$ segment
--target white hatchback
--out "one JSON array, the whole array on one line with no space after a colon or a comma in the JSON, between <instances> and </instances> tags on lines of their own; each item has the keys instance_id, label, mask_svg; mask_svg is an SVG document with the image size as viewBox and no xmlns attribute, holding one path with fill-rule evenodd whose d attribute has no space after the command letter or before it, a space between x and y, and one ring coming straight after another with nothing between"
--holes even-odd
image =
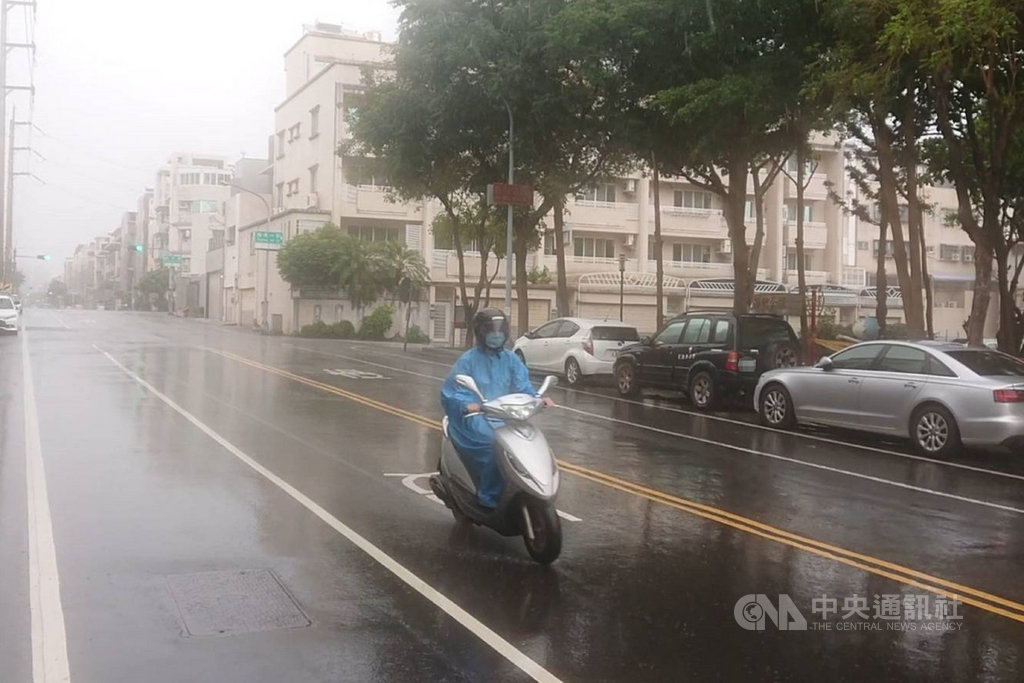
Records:
<instances>
[{"instance_id":1,"label":"white hatchback","mask_svg":"<svg viewBox=\"0 0 1024 683\"><path fill-rule=\"evenodd\" d=\"M607 321L576 318L558 318L542 325L517 339L514 346L514 352L530 369L564 374L568 385L578 385L587 377L598 375L610 375L619 350L625 346L640 341L637 327L616 321Z\"/></svg>"},{"instance_id":2,"label":"white hatchback","mask_svg":"<svg viewBox=\"0 0 1024 683\"><path fill-rule=\"evenodd\" d=\"M0 330L10 332L17 334L19 327L18 323L19 313L18 309L12 297L5 295L0 295Z\"/></svg>"}]
</instances>

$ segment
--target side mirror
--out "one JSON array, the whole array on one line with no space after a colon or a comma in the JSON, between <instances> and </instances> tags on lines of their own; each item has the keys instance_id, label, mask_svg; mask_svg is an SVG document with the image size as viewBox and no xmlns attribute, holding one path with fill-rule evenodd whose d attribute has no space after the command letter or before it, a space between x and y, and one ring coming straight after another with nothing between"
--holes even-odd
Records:
<instances>
[{"instance_id":1,"label":"side mirror","mask_svg":"<svg viewBox=\"0 0 1024 683\"><path fill-rule=\"evenodd\" d=\"M532 340L537 338L537 334L535 332L531 331L527 331L523 336L528 340Z\"/></svg>"},{"instance_id":2,"label":"side mirror","mask_svg":"<svg viewBox=\"0 0 1024 683\"><path fill-rule=\"evenodd\" d=\"M458 385L472 392L483 402L487 401L479 389L474 379L468 375L457 375L455 380Z\"/></svg>"},{"instance_id":3,"label":"side mirror","mask_svg":"<svg viewBox=\"0 0 1024 683\"><path fill-rule=\"evenodd\" d=\"M541 386L538 391L538 394L542 396L551 388L557 385L558 381L557 377L552 375L547 375L543 381Z\"/></svg>"},{"instance_id":4,"label":"side mirror","mask_svg":"<svg viewBox=\"0 0 1024 683\"><path fill-rule=\"evenodd\" d=\"M650 336L644 336L640 339L640 343L643 345L650 345L652 341L652 337Z\"/></svg>"},{"instance_id":5,"label":"side mirror","mask_svg":"<svg viewBox=\"0 0 1024 683\"><path fill-rule=\"evenodd\" d=\"M814 366L821 369L825 371L832 371L834 367L832 359L828 356L823 356Z\"/></svg>"}]
</instances>

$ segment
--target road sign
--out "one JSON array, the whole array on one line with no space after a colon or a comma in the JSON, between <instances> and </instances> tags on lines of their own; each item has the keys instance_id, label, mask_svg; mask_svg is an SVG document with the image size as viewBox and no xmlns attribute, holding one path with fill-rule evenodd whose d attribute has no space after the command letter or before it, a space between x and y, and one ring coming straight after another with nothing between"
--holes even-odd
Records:
<instances>
[{"instance_id":1,"label":"road sign","mask_svg":"<svg viewBox=\"0 0 1024 683\"><path fill-rule=\"evenodd\" d=\"M181 256L177 254L167 254L162 257L162 261L164 265L181 265Z\"/></svg>"},{"instance_id":2,"label":"road sign","mask_svg":"<svg viewBox=\"0 0 1024 683\"><path fill-rule=\"evenodd\" d=\"M533 191L531 186L518 184L496 183L487 185L487 199L489 205L510 205L522 207L532 207L533 203Z\"/></svg>"},{"instance_id":3,"label":"road sign","mask_svg":"<svg viewBox=\"0 0 1024 683\"><path fill-rule=\"evenodd\" d=\"M270 250L275 250L280 248L284 241L282 232L256 231L254 237L255 244L257 249Z\"/></svg>"}]
</instances>

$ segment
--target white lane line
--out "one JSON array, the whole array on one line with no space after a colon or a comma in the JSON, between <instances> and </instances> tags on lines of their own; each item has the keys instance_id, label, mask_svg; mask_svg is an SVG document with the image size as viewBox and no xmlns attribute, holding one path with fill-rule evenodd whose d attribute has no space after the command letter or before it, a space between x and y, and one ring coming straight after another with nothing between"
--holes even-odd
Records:
<instances>
[{"instance_id":1,"label":"white lane line","mask_svg":"<svg viewBox=\"0 0 1024 683\"><path fill-rule=\"evenodd\" d=\"M432 501L439 504L444 505L444 502L434 495L431 490L416 483L417 480L438 473L436 472L431 472L427 473L412 474L404 473L383 473L383 476L395 478L401 477L403 486L416 493L423 496ZM562 518L568 521L581 523L582 519L569 513L556 509L556 513Z\"/></svg>"},{"instance_id":2,"label":"white lane line","mask_svg":"<svg viewBox=\"0 0 1024 683\"><path fill-rule=\"evenodd\" d=\"M303 351L348 360L403 373L424 378L440 381L444 381L445 377L440 377L418 373L413 371L397 368L384 364L366 360L352 356L319 350L287 342L282 345L298 349Z\"/></svg>"},{"instance_id":3,"label":"white lane line","mask_svg":"<svg viewBox=\"0 0 1024 683\"><path fill-rule=\"evenodd\" d=\"M661 434L721 447L744 453L791 463L797 465L849 476L882 484L983 506L1024 515L1024 509L939 491L820 464L805 461L734 445L723 443L700 437L639 424L565 406L558 406L558 408L596 419L617 423Z\"/></svg>"},{"instance_id":4,"label":"white lane line","mask_svg":"<svg viewBox=\"0 0 1024 683\"><path fill-rule=\"evenodd\" d=\"M62 683L70 681L65 624L60 593L60 583L44 463L42 453L38 414L34 391L27 332L21 331L22 343L24 429L27 479L29 560L29 582L33 683Z\"/></svg>"},{"instance_id":5,"label":"white lane line","mask_svg":"<svg viewBox=\"0 0 1024 683\"><path fill-rule=\"evenodd\" d=\"M458 622L464 627L522 671L536 681L555 682L559 679L458 605L402 565L382 550L332 515L305 494L260 464L188 411L119 362L109 353L94 345L103 354L122 371L230 453L268 480L359 548L411 588L419 593Z\"/></svg>"},{"instance_id":6,"label":"white lane line","mask_svg":"<svg viewBox=\"0 0 1024 683\"><path fill-rule=\"evenodd\" d=\"M740 420L692 411L656 403L647 403L578 389L558 386L563 390L615 402L641 406L744 427L757 430L824 443L917 461L1015 480L1024 481L1024 475L1009 473L952 461L942 460L875 447L812 434L773 428ZM430 377L398 368L363 360L362 362L424 377ZM405 357L370 349L370 354L405 359ZM415 361L439 365L443 364L416 358ZM325 353L317 350L296 346L301 349L317 353ZM628 422L637 426L643 426L639 423ZM355 357L350 360L360 360Z\"/></svg>"},{"instance_id":7,"label":"white lane line","mask_svg":"<svg viewBox=\"0 0 1024 683\"><path fill-rule=\"evenodd\" d=\"M52 317L61 325L66 329L72 329L66 322L54 313L51 312Z\"/></svg>"}]
</instances>

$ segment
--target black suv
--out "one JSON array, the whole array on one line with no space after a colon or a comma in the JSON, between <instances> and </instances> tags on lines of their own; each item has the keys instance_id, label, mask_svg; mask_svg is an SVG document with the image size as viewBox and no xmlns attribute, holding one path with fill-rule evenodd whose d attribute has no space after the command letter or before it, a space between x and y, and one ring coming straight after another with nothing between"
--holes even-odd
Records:
<instances>
[{"instance_id":1,"label":"black suv","mask_svg":"<svg viewBox=\"0 0 1024 683\"><path fill-rule=\"evenodd\" d=\"M643 387L658 387L686 392L694 406L702 411L712 409L724 396L746 394L753 390L760 375L767 370L796 365L800 355L798 339L791 326L781 317L765 314L734 315L728 312L689 312L669 320L657 334L619 352L613 371L619 393L624 396L636 396Z\"/></svg>"}]
</instances>

